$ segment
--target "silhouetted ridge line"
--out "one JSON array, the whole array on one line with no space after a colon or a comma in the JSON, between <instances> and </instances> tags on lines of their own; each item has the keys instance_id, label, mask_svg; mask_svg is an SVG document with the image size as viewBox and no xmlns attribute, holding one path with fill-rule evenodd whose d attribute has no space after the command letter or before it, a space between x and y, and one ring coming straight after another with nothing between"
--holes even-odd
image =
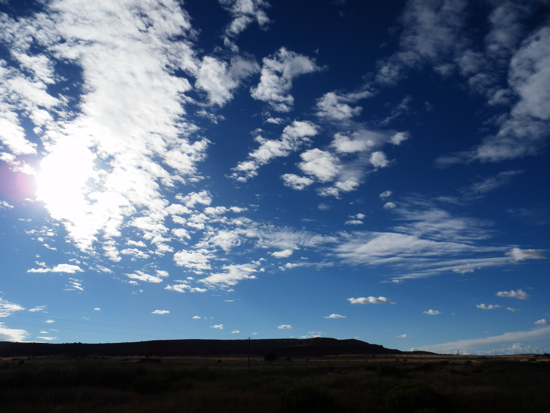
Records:
<instances>
[{"instance_id":1,"label":"silhouetted ridge line","mask_svg":"<svg viewBox=\"0 0 550 413\"><path fill-rule=\"evenodd\" d=\"M280 356L314 356L352 354L403 354L401 351L353 339L341 340L330 338L312 338L310 339L269 339L241 340L212 340L208 339L166 340L119 343L89 344L77 343L66 343L60 344L40 343L0 342L0 357L57 355L78 356L96 355L107 356L142 356L148 354L159 356L205 356L220 355L235 356L248 354L249 348L252 355L257 356L263 356L268 353L274 353Z\"/></svg>"}]
</instances>

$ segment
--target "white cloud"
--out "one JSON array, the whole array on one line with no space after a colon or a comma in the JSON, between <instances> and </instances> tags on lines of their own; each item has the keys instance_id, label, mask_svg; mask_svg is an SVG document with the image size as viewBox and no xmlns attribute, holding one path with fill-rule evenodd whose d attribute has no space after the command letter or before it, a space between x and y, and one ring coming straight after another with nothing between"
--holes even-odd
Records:
<instances>
[{"instance_id":1,"label":"white cloud","mask_svg":"<svg viewBox=\"0 0 550 413\"><path fill-rule=\"evenodd\" d=\"M45 310L47 306L43 305L45 306L38 306L28 310L30 312L41 312L45 311Z\"/></svg>"},{"instance_id":2,"label":"white cloud","mask_svg":"<svg viewBox=\"0 0 550 413\"><path fill-rule=\"evenodd\" d=\"M316 148L306 151L300 155L303 161L297 166L305 173L314 177L321 182L328 182L334 180L340 171L341 169L340 163L337 157L333 156L331 153Z\"/></svg>"},{"instance_id":3,"label":"white cloud","mask_svg":"<svg viewBox=\"0 0 550 413\"><path fill-rule=\"evenodd\" d=\"M24 341L30 335L27 331L19 329L12 329L5 326L4 323L0 323L0 341L4 341L19 342Z\"/></svg>"},{"instance_id":4,"label":"white cloud","mask_svg":"<svg viewBox=\"0 0 550 413\"><path fill-rule=\"evenodd\" d=\"M54 321L56 320L49 319L44 321L46 322L45 323L51 324L56 322Z\"/></svg>"},{"instance_id":5,"label":"white cloud","mask_svg":"<svg viewBox=\"0 0 550 413\"><path fill-rule=\"evenodd\" d=\"M70 273L72 274L77 272L81 272L85 271L83 270L78 266L76 265L66 264L59 264L54 267L50 269L50 268L29 269L27 272L34 273L60 272L63 273Z\"/></svg>"},{"instance_id":6,"label":"white cloud","mask_svg":"<svg viewBox=\"0 0 550 413\"><path fill-rule=\"evenodd\" d=\"M316 107L317 109L317 116L331 120L344 121L360 114L363 109L359 106L353 107L347 104L357 101L358 99L351 96L339 95L333 92L329 92L317 101Z\"/></svg>"},{"instance_id":7,"label":"white cloud","mask_svg":"<svg viewBox=\"0 0 550 413\"><path fill-rule=\"evenodd\" d=\"M496 346L506 343L514 343L547 339L550 335L550 327L543 327L531 331L511 332L496 336L474 339L462 340L443 344L424 346L419 348L419 350L436 352L441 353L470 352L474 354L479 354L483 352L487 349L491 352L495 351ZM511 353L524 353L521 343L512 349ZM508 349L503 349L499 351L497 347L498 353L508 352Z\"/></svg>"},{"instance_id":8,"label":"white cloud","mask_svg":"<svg viewBox=\"0 0 550 413\"><path fill-rule=\"evenodd\" d=\"M325 317L325 318L330 319L340 319L345 318L347 317L342 315L336 314L332 314L330 315Z\"/></svg>"},{"instance_id":9,"label":"white cloud","mask_svg":"<svg viewBox=\"0 0 550 413\"><path fill-rule=\"evenodd\" d=\"M218 325L209 326L211 327L209 328L220 329L220 330L224 328L223 324L220 324Z\"/></svg>"},{"instance_id":10,"label":"white cloud","mask_svg":"<svg viewBox=\"0 0 550 413\"><path fill-rule=\"evenodd\" d=\"M378 196L382 199L385 199L391 196L392 195L392 191L388 190L387 190L383 192Z\"/></svg>"},{"instance_id":11,"label":"white cloud","mask_svg":"<svg viewBox=\"0 0 550 413\"><path fill-rule=\"evenodd\" d=\"M224 62L209 56L205 56L200 66L196 86L206 91L211 104L222 106L233 98L232 91L240 85L240 82L249 76L260 71L259 65L254 61L238 56L233 57L229 66Z\"/></svg>"},{"instance_id":12,"label":"white cloud","mask_svg":"<svg viewBox=\"0 0 550 413\"><path fill-rule=\"evenodd\" d=\"M377 152L373 152L370 157L370 162L374 168L382 168L387 167L390 163L390 162L387 158L384 152L378 151Z\"/></svg>"},{"instance_id":13,"label":"white cloud","mask_svg":"<svg viewBox=\"0 0 550 413\"><path fill-rule=\"evenodd\" d=\"M238 334L241 332L238 330L234 330L234 332L233 330L231 334Z\"/></svg>"},{"instance_id":14,"label":"white cloud","mask_svg":"<svg viewBox=\"0 0 550 413\"><path fill-rule=\"evenodd\" d=\"M384 209L394 209L396 206L396 204L392 202L386 202L383 206Z\"/></svg>"},{"instance_id":15,"label":"white cloud","mask_svg":"<svg viewBox=\"0 0 550 413\"><path fill-rule=\"evenodd\" d=\"M255 139L260 145L260 147L248 155L248 160L240 163L235 168L231 168L234 172L229 177L240 182L245 182L249 179L257 175L257 171L261 166L266 164L279 157L285 157L296 151L302 146L311 141L309 138L318 134L318 127L309 121L294 121L292 124L285 127L280 140L267 140L258 135Z\"/></svg>"},{"instance_id":16,"label":"white cloud","mask_svg":"<svg viewBox=\"0 0 550 413\"><path fill-rule=\"evenodd\" d=\"M164 280L161 277L149 275L144 273L140 271L136 271L136 274L126 274L127 277L136 280L153 283L160 283Z\"/></svg>"},{"instance_id":17,"label":"white cloud","mask_svg":"<svg viewBox=\"0 0 550 413\"><path fill-rule=\"evenodd\" d=\"M524 300L530 299L530 295L529 295L520 289L519 290L505 291L501 291L496 293L497 296L502 297L516 298Z\"/></svg>"},{"instance_id":18,"label":"white cloud","mask_svg":"<svg viewBox=\"0 0 550 413\"><path fill-rule=\"evenodd\" d=\"M516 261L520 261L528 259L545 259L547 258L543 251L530 249L522 249L515 247L506 254L509 255Z\"/></svg>"},{"instance_id":19,"label":"white cloud","mask_svg":"<svg viewBox=\"0 0 550 413\"><path fill-rule=\"evenodd\" d=\"M442 314L439 311L430 309L431 310L425 311L424 310L423 314L431 315L435 315Z\"/></svg>"},{"instance_id":20,"label":"white cloud","mask_svg":"<svg viewBox=\"0 0 550 413\"><path fill-rule=\"evenodd\" d=\"M280 112L287 112L291 111L295 99L289 93L292 87L292 82L295 77L305 74L321 70L321 68L315 64L315 60L288 50L283 47L271 57L267 57L263 59L263 63L260 82L257 87L251 89L251 96L255 99L267 102L273 110Z\"/></svg>"},{"instance_id":21,"label":"white cloud","mask_svg":"<svg viewBox=\"0 0 550 413\"><path fill-rule=\"evenodd\" d=\"M71 240L84 252L94 248L96 243L103 244L105 255L115 261L120 261L113 238L120 236L120 229L128 224L138 227L144 239L153 239L163 231L165 199L158 183L170 187L177 183L199 179L195 165L203 159L208 142L205 138L191 141L190 134L197 128L186 120L183 104L189 99L184 94L191 89L189 82L175 72L182 71L191 76L198 74L200 63L196 59L190 42L194 35L187 13L173 0L158 2L87 2L76 7L69 1L49 2L44 8L44 12L16 22L8 17L2 21L2 32L12 33L4 39L17 54L21 67L35 69L32 75L38 80L28 81L17 66L10 69L17 81L9 88L24 100L20 104L28 107L29 120L41 129L45 152L38 178L40 196L53 218L63 222ZM43 85L66 80L52 56L80 69L83 77L68 81L69 85L81 84L78 109L74 114L66 112L61 101L48 95ZM18 153L32 153L35 149L21 141L11 144L11 149ZM2 117L13 128L1 127L2 131L12 130L17 137L19 120ZM141 220L131 218L135 212L140 212ZM71 174L63 173L70 166Z\"/></svg>"},{"instance_id":22,"label":"white cloud","mask_svg":"<svg viewBox=\"0 0 550 413\"><path fill-rule=\"evenodd\" d=\"M397 336L397 338L408 338L411 337L406 334L402 334L402 335Z\"/></svg>"},{"instance_id":23,"label":"white cloud","mask_svg":"<svg viewBox=\"0 0 550 413\"><path fill-rule=\"evenodd\" d=\"M246 279L255 279L256 277L252 274L256 272L256 265L252 264L243 264L239 265L227 265L223 266L224 272L211 274L211 275L199 281L209 285L222 285L229 286L236 285L240 281Z\"/></svg>"},{"instance_id":24,"label":"white cloud","mask_svg":"<svg viewBox=\"0 0 550 413\"><path fill-rule=\"evenodd\" d=\"M383 297L374 297L370 296L370 297L349 298L348 301L352 304L378 304L385 303L394 304L392 301L387 298Z\"/></svg>"},{"instance_id":25,"label":"white cloud","mask_svg":"<svg viewBox=\"0 0 550 413\"><path fill-rule=\"evenodd\" d=\"M201 317L199 316L194 316L191 318L196 319L201 319Z\"/></svg>"},{"instance_id":26,"label":"white cloud","mask_svg":"<svg viewBox=\"0 0 550 413\"><path fill-rule=\"evenodd\" d=\"M510 307L505 308L510 311L514 312L521 311L518 309L512 308Z\"/></svg>"},{"instance_id":27,"label":"white cloud","mask_svg":"<svg viewBox=\"0 0 550 413\"><path fill-rule=\"evenodd\" d=\"M206 270L210 269L209 260L211 257L211 255L205 251L191 251L183 250L174 254L174 260L178 266L181 266L199 271Z\"/></svg>"},{"instance_id":28,"label":"white cloud","mask_svg":"<svg viewBox=\"0 0 550 413\"><path fill-rule=\"evenodd\" d=\"M292 326L290 325L281 325L276 328L280 329L292 329Z\"/></svg>"},{"instance_id":29,"label":"white cloud","mask_svg":"<svg viewBox=\"0 0 550 413\"><path fill-rule=\"evenodd\" d=\"M408 132L398 132L390 138L389 142L393 144L394 145L398 146L403 142L408 139L409 139L410 135Z\"/></svg>"},{"instance_id":30,"label":"white cloud","mask_svg":"<svg viewBox=\"0 0 550 413\"><path fill-rule=\"evenodd\" d=\"M233 40L253 22L256 21L261 29L265 28L269 25L270 20L265 12L265 9L270 7L270 4L264 0L219 0L219 3L231 14L232 18L231 22L224 31L224 41L225 45L235 50L239 49L234 44Z\"/></svg>"},{"instance_id":31,"label":"white cloud","mask_svg":"<svg viewBox=\"0 0 550 413\"><path fill-rule=\"evenodd\" d=\"M349 220L345 222L344 225L362 225L363 223L363 221L357 220Z\"/></svg>"},{"instance_id":32,"label":"white cloud","mask_svg":"<svg viewBox=\"0 0 550 413\"><path fill-rule=\"evenodd\" d=\"M297 175L293 174L285 174L280 177L284 180L284 185L296 190L303 190L308 186L314 183L313 179L306 177L301 177Z\"/></svg>"},{"instance_id":33,"label":"white cloud","mask_svg":"<svg viewBox=\"0 0 550 413\"><path fill-rule=\"evenodd\" d=\"M153 314L161 315L168 314L171 312L167 310L156 310L151 313Z\"/></svg>"},{"instance_id":34,"label":"white cloud","mask_svg":"<svg viewBox=\"0 0 550 413\"><path fill-rule=\"evenodd\" d=\"M278 258L286 258L292 255L293 253L293 251L289 249L285 249L287 250L279 251L275 252L271 254L273 257Z\"/></svg>"},{"instance_id":35,"label":"white cloud","mask_svg":"<svg viewBox=\"0 0 550 413\"><path fill-rule=\"evenodd\" d=\"M499 305L494 305L478 304L480 305L476 305L476 307L482 309L487 310L498 309L503 307Z\"/></svg>"},{"instance_id":36,"label":"white cloud","mask_svg":"<svg viewBox=\"0 0 550 413\"><path fill-rule=\"evenodd\" d=\"M14 304L0 298L0 317L8 317L12 315L14 313L18 311L22 311L26 309L20 306L21 305Z\"/></svg>"},{"instance_id":37,"label":"white cloud","mask_svg":"<svg viewBox=\"0 0 550 413\"><path fill-rule=\"evenodd\" d=\"M102 310L98 307L94 308L94 311L100 311Z\"/></svg>"},{"instance_id":38,"label":"white cloud","mask_svg":"<svg viewBox=\"0 0 550 413\"><path fill-rule=\"evenodd\" d=\"M539 325L543 325L550 324L550 321L549 323L546 319L542 319L537 321L533 324Z\"/></svg>"}]
</instances>

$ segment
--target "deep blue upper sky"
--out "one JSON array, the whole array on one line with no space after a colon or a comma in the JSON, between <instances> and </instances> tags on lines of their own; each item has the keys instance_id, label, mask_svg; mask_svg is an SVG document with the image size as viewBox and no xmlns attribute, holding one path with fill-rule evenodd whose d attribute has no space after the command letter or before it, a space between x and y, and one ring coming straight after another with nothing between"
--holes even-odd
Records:
<instances>
[{"instance_id":1,"label":"deep blue upper sky","mask_svg":"<svg viewBox=\"0 0 550 413\"><path fill-rule=\"evenodd\" d=\"M224 0L22 1L0 0L0 217L1 223L0 340L67 342L106 342L182 338L352 337L391 348L486 354L550 352L548 252L550 162L547 150L550 126L550 3L545 0L514 1L420 0L399 1L319 0Z\"/></svg>"}]
</instances>

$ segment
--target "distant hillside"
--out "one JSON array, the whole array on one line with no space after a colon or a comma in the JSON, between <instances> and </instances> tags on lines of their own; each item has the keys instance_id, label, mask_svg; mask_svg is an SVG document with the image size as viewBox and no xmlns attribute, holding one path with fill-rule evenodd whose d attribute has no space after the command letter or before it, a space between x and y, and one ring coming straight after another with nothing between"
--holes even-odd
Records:
<instances>
[{"instance_id":1,"label":"distant hillside","mask_svg":"<svg viewBox=\"0 0 550 413\"><path fill-rule=\"evenodd\" d=\"M233 356L250 354L256 356L263 356L268 353L274 353L279 356L313 356L355 354L403 354L400 350L388 349L380 345L371 344L353 339L341 340L330 338L313 338L309 339L268 339L246 340L201 340L197 339L183 340L166 340L118 343L94 344L70 343L61 344L39 343L0 342L0 357L57 355L78 356L100 355L105 356L142 356L146 355L165 356Z\"/></svg>"}]
</instances>

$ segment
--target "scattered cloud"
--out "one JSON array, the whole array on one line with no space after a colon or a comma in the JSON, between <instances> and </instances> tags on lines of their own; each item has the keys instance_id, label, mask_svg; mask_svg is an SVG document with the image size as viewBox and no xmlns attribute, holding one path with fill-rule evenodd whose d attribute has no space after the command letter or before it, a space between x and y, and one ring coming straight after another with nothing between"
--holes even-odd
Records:
<instances>
[{"instance_id":1,"label":"scattered cloud","mask_svg":"<svg viewBox=\"0 0 550 413\"><path fill-rule=\"evenodd\" d=\"M263 59L260 82L257 87L251 89L251 96L255 99L267 102L273 110L280 112L288 112L292 110L294 99L289 93L291 89L294 78L304 74L315 72L323 69L315 64L315 60L286 49L283 47L273 55Z\"/></svg>"},{"instance_id":2,"label":"scattered cloud","mask_svg":"<svg viewBox=\"0 0 550 413\"><path fill-rule=\"evenodd\" d=\"M231 334L238 334L241 332L238 330L234 330L234 332L233 330Z\"/></svg>"},{"instance_id":3,"label":"scattered cloud","mask_svg":"<svg viewBox=\"0 0 550 413\"><path fill-rule=\"evenodd\" d=\"M537 321L533 324L539 325L543 325L550 324L550 322L545 319L542 319Z\"/></svg>"},{"instance_id":4,"label":"scattered cloud","mask_svg":"<svg viewBox=\"0 0 550 413\"><path fill-rule=\"evenodd\" d=\"M370 296L370 297L349 298L348 301L352 304L379 304L383 303L396 304L387 298L383 297L374 297Z\"/></svg>"},{"instance_id":5,"label":"scattered cloud","mask_svg":"<svg viewBox=\"0 0 550 413\"><path fill-rule=\"evenodd\" d=\"M167 310L156 310L151 313L153 314L161 315L168 314L171 312Z\"/></svg>"},{"instance_id":6,"label":"scattered cloud","mask_svg":"<svg viewBox=\"0 0 550 413\"><path fill-rule=\"evenodd\" d=\"M1 298L0 299L0 317L8 317L10 316L14 313L18 311L22 311L26 309L21 306L16 304L14 304L9 302Z\"/></svg>"},{"instance_id":7,"label":"scattered cloud","mask_svg":"<svg viewBox=\"0 0 550 413\"><path fill-rule=\"evenodd\" d=\"M520 289L517 290L506 291L502 291L498 292L495 294L500 297L504 297L517 298L522 300L526 300L530 298L530 295L529 295Z\"/></svg>"},{"instance_id":8,"label":"scattered cloud","mask_svg":"<svg viewBox=\"0 0 550 413\"><path fill-rule=\"evenodd\" d=\"M211 327L209 328L220 329L220 330L224 328L223 324L220 324L218 325L209 326Z\"/></svg>"},{"instance_id":9,"label":"scattered cloud","mask_svg":"<svg viewBox=\"0 0 550 413\"><path fill-rule=\"evenodd\" d=\"M245 182L252 177L257 176L259 168L277 158L289 156L291 153L296 151L306 144L311 142L310 138L318 134L319 130L317 126L308 121L294 121L292 124L285 127L280 140L271 140L265 139L259 135L254 140L260 144L260 147L248 155L248 160L242 162L232 169L234 171L229 177L239 182ZM287 176L285 183L292 184L290 183L299 181L295 178ZM301 180L303 186L307 181Z\"/></svg>"},{"instance_id":10,"label":"scattered cloud","mask_svg":"<svg viewBox=\"0 0 550 413\"><path fill-rule=\"evenodd\" d=\"M78 265L66 264L59 264L52 268L45 268L31 269L27 270L27 272L34 273L40 273L55 272L68 273L73 274L77 272L85 272Z\"/></svg>"},{"instance_id":11,"label":"scattered cloud","mask_svg":"<svg viewBox=\"0 0 550 413\"><path fill-rule=\"evenodd\" d=\"M487 310L498 309L503 307L499 305L494 305L478 304L480 305L476 305L476 307L482 309Z\"/></svg>"},{"instance_id":12,"label":"scattered cloud","mask_svg":"<svg viewBox=\"0 0 550 413\"><path fill-rule=\"evenodd\" d=\"M345 318L347 317L342 315L336 314L332 314L330 315L325 317L325 318L330 319L340 319Z\"/></svg>"},{"instance_id":13,"label":"scattered cloud","mask_svg":"<svg viewBox=\"0 0 550 413\"><path fill-rule=\"evenodd\" d=\"M397 336L397 338L409 338L410 336L406 334L402 334L402 335Z\"/></svg>"},{"instance_id":14,"label":"scattered cloud","mask_svg":"<svg viewBox=\"0 0 550 413\"><path fill-rule=\"evenodd\" d=\"M423 314L432 315L437 315L442 314L439 311L430 309L431 310L425 311L424 310Z\"/></svg>"},{"instance_id":15,"label":"scattered cloud","mask_svg":"<svg viewBox=\"0 0 550 413\"><path fill-rule=\"evenodd\" d=\"M292 255L293 253L293 251L289 249L285 249L287 250L279 251L275 252L271 254L273 257L278 258L286 258Z\"/></svg>"},{"instance_id":16,"label":"scattered cloud","mask_svg":"<svg viewBox=\"0 0 550 413\"><path fill-rule=\"evenodd\" d=\"M292 326L290 325L281 325L276 328L280 329L292 329Z\"/></svg>"}]
</instances>

